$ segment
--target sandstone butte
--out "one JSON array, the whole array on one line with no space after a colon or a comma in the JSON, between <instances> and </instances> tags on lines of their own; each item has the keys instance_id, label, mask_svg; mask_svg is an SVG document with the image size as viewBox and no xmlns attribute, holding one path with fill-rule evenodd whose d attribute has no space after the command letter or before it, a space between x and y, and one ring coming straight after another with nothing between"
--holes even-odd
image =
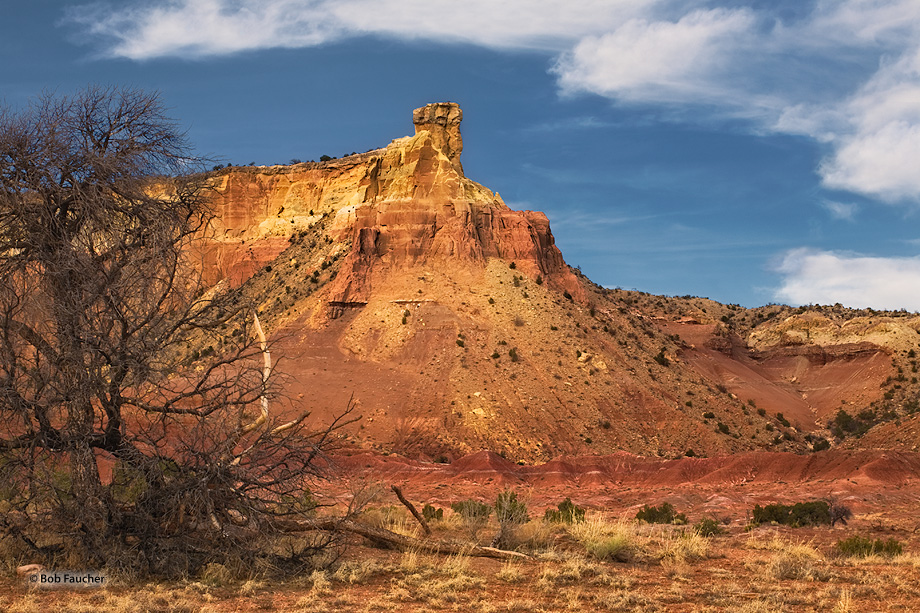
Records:
<instances>
[{"instance_id":1,"label":"sandstone butte","mask_svg":"<svg viewBox=\"0 0 920 613\"><path fill-rule=\"evenodd\" d=\"M836 446L917 448L920 432L910 401L917 396L915 353L920 319L907 314L852 311L838 307L795 309L774 305L752 310L693 297L673 298L601 288L565 264L544 213L510 210L497 194L463 175L460 107L453 103L436 103L413 111L414 135L396 139L384 148L325 162L265 167L228 167L210 174L216 223L197 249L207 283L233 286L259 303L263 320L274 337L286 399L275 404L287 410L311 409L317 420L330 420L353 396L363 417L342 440L344 446L426 459L453 459L485 448L519 461L545 461L561 455L632 453L670 457L764 450L806 452L822 437ZM884 421L862 438L835 438L826 426L842 407L851 412L892 410L900 419Z\"/></svg>"}]
</instances>

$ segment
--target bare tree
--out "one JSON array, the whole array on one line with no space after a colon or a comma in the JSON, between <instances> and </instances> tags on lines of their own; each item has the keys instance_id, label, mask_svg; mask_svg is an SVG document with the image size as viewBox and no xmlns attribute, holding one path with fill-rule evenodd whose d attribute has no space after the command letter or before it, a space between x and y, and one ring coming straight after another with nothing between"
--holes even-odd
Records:
<instances>
[{"instance_id":1,"label":"bare tree","mask_svg":"<svg viewBox=\"0 0 920 613\"><path fill-rule=\"evenodd\" d=\"M310 432L304 414L284 423L268 412L268 401L276 395L265 339L254 313L234 291L203 287L188 245L206 233L210 219L205 184L180 130L166 115L157 95L134 90L92 88L72 97L44 96L24 112L0 111L0 477L1 533L48 557L67 554L93 565L130 564L144 571L190 570L233 548L253 554L253 534L271 534L275 520L310 516L318 503L309 491L333 431L349 420L349 410L332 424ZM306 549L287 556L299 559Z\"/></svg>"}]
</instances>

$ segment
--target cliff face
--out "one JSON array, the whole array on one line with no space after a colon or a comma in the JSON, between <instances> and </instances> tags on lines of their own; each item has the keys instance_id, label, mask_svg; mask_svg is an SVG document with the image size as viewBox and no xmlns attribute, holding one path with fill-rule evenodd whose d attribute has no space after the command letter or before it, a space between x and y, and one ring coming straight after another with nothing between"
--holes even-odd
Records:
<instances>
[{"instance_id":1,"label":"cliff face","mask_svg":"<svg viewBox=\"0 0 920 613\"><path fill-rule=\"evenodd\" d=\"M546 216L539 212L510 210L496 193L464 177L460 160L462 141L459 128L463 113L455 103L437 103L414 110L415 135L398 139L385 148L324 163L307 163L286 167L225 169L213 180L213 203L217 216L213 237L205 251L206 269L212 271L212 282L223 276L237 286L286 248L291 237L327 217L332 218L328 239L352 246L328 295L329 303L343 305L366 303L376 278L392 268L423 265L449 259L456 264L484 267L489 257L514 261L522 272L583 298L583 292L555 245Z\"/></svg>"}]
</instances>

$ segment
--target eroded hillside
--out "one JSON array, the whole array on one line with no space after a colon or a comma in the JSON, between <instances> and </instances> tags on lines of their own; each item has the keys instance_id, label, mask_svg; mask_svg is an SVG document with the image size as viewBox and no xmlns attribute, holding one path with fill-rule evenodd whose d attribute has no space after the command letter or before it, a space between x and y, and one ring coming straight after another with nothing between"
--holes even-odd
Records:
<instances>
[{"instance_id":1,"label":"eroded hillside","mask_svg":"<svg viewBox=\"0 0 920 613\"><path fill-rule=\"evenodd\" d=\"M914 350L920 319L899 314L771 307L751 310L701 299L661 297L598 287L565 264L543 213L509 210L499 195L465 177L461 166L460 108L444 102L414 111L415 134L373 151L323 163L222 169L213 176L218 224L201 253L213 282L224 279L261 304L262 317L275 336L290 409L311 408L318 419L328 420L354 396L364 419L349 432L346 445L447 460L483 448L515 460L542 461L563 454L604 454L620 450L662 456L703 455L761 449L798 451L874 439L872 429L860 439L826 428L842 407L854 416L871 409L906 433L916 391Z\"/></svg>"}]
</instances>

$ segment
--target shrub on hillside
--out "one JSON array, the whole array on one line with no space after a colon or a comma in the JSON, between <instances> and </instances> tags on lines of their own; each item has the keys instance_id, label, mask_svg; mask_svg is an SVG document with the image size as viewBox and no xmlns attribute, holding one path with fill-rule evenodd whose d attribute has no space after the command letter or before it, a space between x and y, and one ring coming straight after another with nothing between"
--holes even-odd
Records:
<instances>
[{"instance_id":1,"label":"shrub on hillside","mask_svg":"<svg viewBox=\"0 0 920 613\"><path fill-rule=\"evenodd\" d=\"M544 521L556 523L565 523L570 524L578 522L583 522L585 519L585 509L577 506L568 497L557 505L557 510L547 509L544 515Z\"/></svg>"},{"instance_id":2,"label":"shrub on hillside","mask_svg":"<svg viewBox=\"0 0 920 613\"><path fill-rule=\"evenodd\" d=\"M694 529L702 536L707 536L705 537L721 534L723 534L725 531L715 519L709 518L704 518L694 525Z\"/></svg>"},{"instance_id":3,"label":"shrub on hillside","mask_svg":"<svg viewBox=\"0 0 920 613\"><path fill-rule=\"evenodd\" d=\"M836 543L835 548L840 555L851 557L867 557L873 555L881 555L889 557L900 555L903 551L903 547L897 540L890 538L886 541L879 539L873 540L870 538L855 535L849 538L841 540Z\"/></svg>"},{"instance_id":4,"label":"shrub on hillside","mask_svg":"<svg viewBox=\"0 0 920 613\"><path fill-rule=\"evenodd\" d=\"M658 507L644 505L637 513L635 517L638 520L658 524L686 524L688 520L685 514L676 512L675 508L670 503L666 502Z\"/></svg>"},{"instance_id":5,"label":"shrub on hillside","mask_svg":"<svg viewBox=\"0 0 920 613\"><path fill-rule=\"evenodd\" d=\"M429 504L425 504L422 510L422 514L426 521L443 520L443 508L436 508Z\"/></svg>"},{"instance_id":6,"label":"shrub on hillside","mask_svg":"<svg viewBox=\"0 0 920 613\"><path fill-rule=\"evenodd\" d=\"M796 503L792 505L787 505L776 503L765 506L755 505L752 513L754 524L775 523L795 527L825 525L831 525L833 520L830 510L830 505L825 501L812 501L814 502Z\"/></svg>"},{"instance_id":7,"label":"shrub on hillside","mask_svg":"<svg viewBox=\"0 0 920 613\"><path fill-rule=\"evenodd\" d=\"M525 524L529 519L526 503L518 500L516 492L510 490L506 490L498 494L495 505L496 518L500 524Z\"/></svg>"},{"instance_id":8,"label":"shrub on hillside","mask_svg":"<svg viewBox=\"0 0 920 613\"><path fill-rule=\"evenodd\" d=\"M492 512L492 507L488 504L472 500L466 500L450 504L452 510L459 515L464 526L470 534L471 538L476 539L479 532L485 525L489 516Z\"/></svg>"}]
</instances>

